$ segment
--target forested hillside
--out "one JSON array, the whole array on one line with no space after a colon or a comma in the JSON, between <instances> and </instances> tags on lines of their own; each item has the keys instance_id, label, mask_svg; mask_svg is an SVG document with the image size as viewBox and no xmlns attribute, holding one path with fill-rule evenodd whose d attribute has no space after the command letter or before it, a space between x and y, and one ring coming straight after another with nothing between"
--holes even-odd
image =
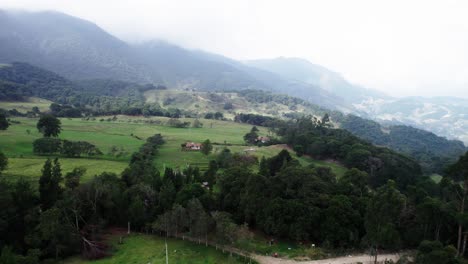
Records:
<instances>
[{"instance_id":1,"label":"forested hillside","mask_svg":"<svg viewBox=\"0 0 468 264\"><path fill-rule=\"evenodd\" d=\"M430 132L408 126L398 125L400 126L383 126L376 122L358 117L353 115L347 115L341 122L341 127L349 131L359 137L379 146L385 146L414 158L419 162L426 172L431 172L442 173L447 166L457 160L459 156L463 155L467 150L463 142L456 140L448 140L444 137L440 137Z\"/></svg>"}]
</instances>

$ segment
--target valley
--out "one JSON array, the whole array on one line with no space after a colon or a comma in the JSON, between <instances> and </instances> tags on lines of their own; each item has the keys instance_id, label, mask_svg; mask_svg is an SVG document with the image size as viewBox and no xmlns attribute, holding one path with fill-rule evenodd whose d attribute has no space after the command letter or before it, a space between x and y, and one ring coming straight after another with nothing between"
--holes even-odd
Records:
<instances>
[{"instance_id":1,"label":"valley","mask_svg":"<svg viewBox=\"0 0 468 264\"><path fill-rule=\"evenodd\" d=\"M353 18L346 21L335 18L336 10L320 23L309 23L299 39L292 39L297 27L266 27L267 17L251 16L271 8L252 8L250 3L238 10L221 1L207 9L223 8L219 14L208 14L183 28L185 19L203 14L203 4L185 14L182 5L167 12L168 17L156 15L160 9L148 8L151 16L119 21L119 26L131 31L125 39L98 22L56 11L0 10L0 209L0 264L41 264L174 263L213 264L224 263L291 264L295 263L372 264L466 264L468 239L468 102L460 91L455 96L424 97L428 91L422 89L414 97L396 97L349 81L341 73L312 62L320 58L329 65L352 65L356 72L365 68L365 56L393 54L391 49L362 46L367 54L345 53L355 44L352 24L362 19L346 8L340 15L353 14ZM387 74L400 69L388 61L375 61L375 66L357 74L367 76L367 82L389 80ZM351 25L332 26L332 30L346 29L345 38L329 42L316 36L317 26L324 29L330 26L328 18ZM196 48L199 43L216 43L218 52L224 50L219 40L230 36L228 52L234 58ZM140 8L138 4L118 16L119 2L106 9L106 19L127 18ZM304 17L273 16L275 24L311 19L314 9L304 9ZM140 40L136 37L150 28L171 31ZM249 27L247 39L237 39L241 32L233 29L240 25ZM222 27L232 12L239 12L232 27ZM314 38L305 52L299 50L307 35ZM278 53L281 49L293 57L258 58ZM375 24L377 30L358 35L378 37L379 25ZM266 46L259 45L264 34L272 34ZM425 76L421 83L437 82L436 76ZM337 49L327 61L325 52L331 48ZM221 25L209 25L213 16ZM165 1L155 1L154 6L163 7ZM96 3L87 11L93 11L103 3ZM261 24L263 28L256 32L249 30ZM145 20L155 22L139 28ZM348 63L333 63L332 57ZM446 85L459 83L446 79Z\"/></svg>"}]
</instances>

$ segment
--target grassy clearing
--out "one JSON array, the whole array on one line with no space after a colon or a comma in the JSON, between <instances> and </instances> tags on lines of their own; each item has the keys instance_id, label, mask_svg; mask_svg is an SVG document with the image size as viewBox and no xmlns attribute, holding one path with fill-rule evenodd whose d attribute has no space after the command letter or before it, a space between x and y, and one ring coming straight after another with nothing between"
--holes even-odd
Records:
<instances>
[{"instance_id":1,"label":"grassy clearing","mask_svg":"<svg viewBox=\"0 0 468 264\"><path fill-rule=\"evenodd\" d=\"M251 125L241 124L227 121L209 120L202 119L204 126L200 128L175 128L153 123L156 122L165 123L168 119L163 117L153 117L149 118L139 117L118 116L116 121L99 121L111 119L107 117L100 117L95 120L69 119L61 118L63 131L59 137L63 139L87 141L97 146L105 154L97 158L63 159L63 169L71 169L76 166L83 166L88 169L85 179L88 179L94 175L106 171L120 173L128 162L132 153L137 151L140 146L144 143L146 138L158 133L162 134L167 143L161 147L159 155L155 158L155 164L161 171L164 167L183 168L189 165L199 166L202 170L207 167L209 160L214 158L217 152L221 151L226 143L232 152L243 152L251 147L244 145L243 136L251 129ZM37 118L13 118L16 122L5 131L0 131L0 150L10 158L10 164L6 174L13 176L37 177L39 173L45 158L34 155L31 143L42 135L36 129ZM216 144L212 154L206 156L199 152L181 151L181 144L188 141L201 142L207 139ZM329 166L336 175L341 176L346 169L336 164L322 161L316 161L307 157L297 157L303 166L312 163L319 166ZM268 158L275 155L286 146L271 146L269 147L252 147L256 150L250 153L260 158L264 156ZM259 127L261 136L269 134L266 128ZM119 155L111 154L110 150L114 147L118 149ZM192 118L185 121L194 122Z\"/></svg>"},{"instance_id":2,"label":"grassy clearing","mask_svg":"<svg viewBox=\"0 0 468 264\"><path fill-rule=\"evenodd\" d=\"M18 101L10 102L0 102L0 108L3 109L10 110L15 109L22 113L25 113L32 110L33 107L38 107L41 112L50 110L49 109L50 105L52 102L48 100L34 97L31 97L26 100L22 102L16 102Z\"/></svg>"},{"instance_id":3,"label":"grassy clearing","mask_svg":"<svg viewBox=\"0 0 468 264\"><path fill-rule=\"evenodd\" d=\"M95 261L87 261L77 257L65 260L60 264L85 264L89 263L98 264L128 264L165 263L165 248L164 239L159 237L144 235L132 235L124 240L124 244L120 245L114 242L115 249L111 257ZM214 248L185 241L170 239L168 241L168 249L169 263L178 264L215 264L228 263L226 264L248 263L248 261L229 256L229 254L224 254L220 251L215 250Z\"/></svg>"},{"instance_id":4,"label":"grassy clearing","mask_svg":"<svg viewBox=\"0 0 468 264\"><path fill-rule=\"evenodd\" d=\"M86 172L81 180L86 181L97 175L101 174L103 172L110 172L119 174L126 168L127 164L126 162L103 160L81 159L60 158L60 162L63 174L71 171L77 167L82 167L86 168ZM43 167L46 158L43 157L39 158L9 158L8 168L2 173L8 178L24 177L30 180L34 180L40 177L42 167Z\"/></svg>"},{"instance_id":5,"label":"grassy clearing","mask_svg":"<svg viewBox=\"0 0 468 264\"><path fill-rule=\"evenodd\" d=\"M317 167L319 166L324 167L330 167L332 171L338 178L344 175L347 170L347 168L337 163L333 162L323 161L319 160L315 160L308 156L304 156L298 157L290 148L285 145L274 145L270 146L262 147L238 146L231 146L227 147L233 152L244 152L247 150L249 154L257 156L260 159L263 155L266 159L272 157L278 154L281 150L285 149L290 151L292 157L298 160L302 166L307 166L311 164ZM223 148L220 145L219 148ZM254 151L248 151L252 149Z\"/></svg>"},{"instance_id":6,"label":"grassy clearing","mask_svg":"<svg viewBox=\"0 0 468 264\"><path fill-rule=\"evenodd\" d=\"M438 174L433 174L429 177L436 183L439 183L442 179L444 177Z\"/></svg>"}]
</instances>

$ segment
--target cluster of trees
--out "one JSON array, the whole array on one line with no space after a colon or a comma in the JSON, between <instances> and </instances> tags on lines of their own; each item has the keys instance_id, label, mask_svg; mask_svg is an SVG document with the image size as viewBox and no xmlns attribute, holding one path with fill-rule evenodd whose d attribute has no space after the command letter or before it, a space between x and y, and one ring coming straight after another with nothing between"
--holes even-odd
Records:
<instances>
[{"instance_id":1,"label":"cluster of trees","mask_svg":"<svg viewBox=\"0 0 468 264\"><path fill-rule=\"evenodd\" d=\"M171 118L167 121L167 125L172 127L181 128L186 128L190 127L191 123L192 122L184 121L179 120L181 119L175 118Z\"/></svg>"},{"instance_id":2,"label":"cluster of trees","mask_svg":"<svg viewBox=\"0 0 468 264\"><path fill-rule=\"evenodd\" d=\"M37 139L33 142L33 151L35 154L44 155L60 154L69 157L79 157L83 155L92 156L102 155L103 153L94 145L88 142L84 141L75 141L63 140L56 138L51 138L45 137Z\"/></svg>"},{"instance_id":3,"label":"cluster of trees","mask_svg":"<svg viewBox=\"0 0 468 264\"><path fill-rule=\"evenodd\" d=\"M206 119L207 119L224 120L224 116L223 113L219 112L212 113L210 112L208 113L206 113L204 117Z\"/></svg>"},{"instance_id":4,"label":"cluster of trees","mask_svg":"<svg viewBox=\"0 0 468 264\"><path fill-rule=\"evenodd\" d=\"M94 156L103 154L96 146L88 142L82 141L76 141L62 140L57 138L61 131L61 121L56 117L52 115L43 115L38 121L37 125L37 129L43 134L43 138L36 139L33 143L33 152L37 154L43 155L60 154L64 155L68 157L80 157L81 155Z\"/></svg>"},{"instance_id":5,"label":"cluster of trees","mask_svg":"<svg viewBox=\"0 0 468 264\"><path fill-rule=\"evenodd\" d=\"M282 140L293 148L299 155L306 154L319 159L330 159L338 161L350 168L356 168L369 173L372 186L377 187L383 185L390 179L396 181L399 187L404 187L410 184L414 184L417 178L421 177L422 173L420 165L414 160L383 147L377 147L353 135L348 131L340 129L332 129L327 127L326 119L319 120L305 117L297 120L286 121L278 124L275 128L277 134L282 137Z\"/></svg>"},{"instance_id":6,"label":"cluster of trees","mask_svg":"<svg viewBox=\"0 0 468 264\"><path fill-rule=\"evenodd\" d=\"M6 130L10 125L10 124L5 114L0 112L0 130Z\"/></svg>"},{"instance_id":7,"label":"cluster of trees","mask_svg":"<svg viewBox=\"0 0 468 264\"><path fill-rule=\"evenodd\" d=\"M273 126L277 123L281 121L280 120L276 118L265 116L254 114L248 114L240 113L235 115L234 121L240 123L244 123L253 125L258 126L264 126L269 127Z\"/></svg>"}]
</instances>

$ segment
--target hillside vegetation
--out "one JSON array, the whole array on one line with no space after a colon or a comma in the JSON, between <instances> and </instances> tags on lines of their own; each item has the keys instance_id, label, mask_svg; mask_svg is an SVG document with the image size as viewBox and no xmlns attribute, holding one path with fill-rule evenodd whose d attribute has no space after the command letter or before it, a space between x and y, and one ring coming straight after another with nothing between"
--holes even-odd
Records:
<instances>
[{"instance_id":1,"label":"hillside vegetation","mask_svg":"<svg viewBox=\"0 0 468 264\"><path fill-rule=\"evenodd\" d=\"M324 109L299 98L257 90L205 92L192 89L172 90L160 85L142 85L120 81L102 80L70 81L52 72L24 63L15 63L0 68L0 108L9 109L11 115L21 115L34 116L38 114L32 112L32 107L37 106L39 111L48 111L47 106L51 101L60 103L62 106L55 104L51 109L53 114L66 117L74 117L98 115L115 115L122 114L140 116L152 116L183 117L226 119L241 121L236 117L240 113L247 113L284 119L295 119L307 116L322 117L328 112L331 116L332 124L346 129L361 138L378 145L385 146L414 158L420 163L426 173L440 173L446 165L456 160L465 150L463 143L458 141L451 141L422 130L404 126L389 126L386 133L379 123L350 115L344 115L340 112Z\"/></svg>"},{"instance_id":2,"label":"hillside vegetation","mask_svg":"<svg viewBox=\"0 0 468 264\"><path fill-rule=\"evenodd\" d=\"M440 173L449 165L455 162L459 156L463 155L467 150L463 142L456 140L447 140L446 138L440 137L430 132L403 125L395 126L383 126L376 122L351 115L349 115L341 121L341 127L366 140L374 144L388 147L402 153L404 153L416 159L421 165L427 173L433 172Z\"/></svg>"},{"instance_id":3,"label":"hillside vegetation","mask_svg":"<svg viewBox=\"0 0 468 264\"><path fill-rule=\"evenodd\" d=\"M106 171L120 174L127 165L132 153L136 151L143 143L145 138L158 133L165 135L166 144L161 147L159 156L155 165L162 170L166 167L183 169L190 165L199 167L203 170L207 169L209 160L216 154L225 148L231 149L233 153L242 153L251 147L244 144L243 136L251 129L250 125L218 120L200 120L204 123L202 128L178 128L170 127L165 124L169 119L164 117L140 118L125 116L117 116L116 120L106 117L94 120L72 119L62 119L63 134L59 135L61 139L74 140L82 140L96 145L105 155L95 157L69 158L61 158L63 172L69 172L75 167L83 167L87 169L83 180L89 180L94 176ZM33 118L15 118L19 123L12 126L6 131L2 132L0 139L1 151L10 157L9 165L4 174L10 177L18 177L23 176L36 180L47 157L34 155L32 142L41 136L35 127L37 119ZM181 151L181 144L190 141L202 143L206 138L215 144L212 155L206 156L198 152ZM263 155L268 158L275 155L281 151L283 147L269 146L271 147L254 147L255 151L249 152L260 159ZM322 166L329 166L340 177L344 172L343 167L332 163L317 161L305 157L300 159L305 164L313 163ZM261 135L268 135L267 129L259 127ZM192 123L195 119L188 118L184 120Z\"/></svg>"}]
</instances>

